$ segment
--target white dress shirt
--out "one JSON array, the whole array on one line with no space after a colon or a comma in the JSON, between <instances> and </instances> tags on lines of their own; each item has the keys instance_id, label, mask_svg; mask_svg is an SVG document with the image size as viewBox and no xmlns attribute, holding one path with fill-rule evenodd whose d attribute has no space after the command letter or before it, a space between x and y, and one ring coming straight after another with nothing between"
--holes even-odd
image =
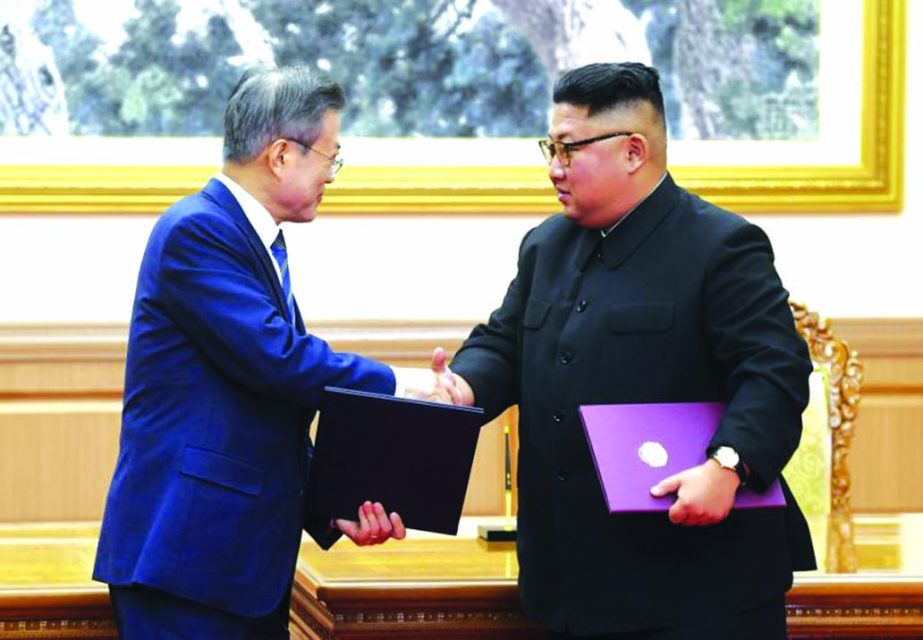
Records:
<instances>
[{"instance_id":1,"label":"white dress shirt","mask_svg":"<svg viewBox=\"0 0 923 640\"><path fill-rule=\"evenodd\" d=\"M236 200L267 251L268 255L272 257L272 261L281 285L281 273L280 266L276 261L272 252L271 247L279 232L278 226L271 214L263 205L240 185L224 173L219 173L214 177L227 187ZM407 385L406 376L400 368L391 367L395 377L396 388L394 395L400 397L404 395Z\"/></svg>"}]
</instances>

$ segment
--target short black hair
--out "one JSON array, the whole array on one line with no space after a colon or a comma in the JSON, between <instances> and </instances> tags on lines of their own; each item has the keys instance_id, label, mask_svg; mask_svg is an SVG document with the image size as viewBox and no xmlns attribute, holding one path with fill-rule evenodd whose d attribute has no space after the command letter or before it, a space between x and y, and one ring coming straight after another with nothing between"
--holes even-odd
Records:
<instances>
[{"instance_id":1,"label":"short black hair","mask_svg":"<svg viewBox=\"0 0 923 640\"><path fill-rule=\"evenodd\" d=\"M663 95L660 88L659 75L655 68L636 62L620 62L618 63L593 63L566 72L558 78L553 89L553 100L555 104L564 103L588 107L588 115L593 115L600 112L638 102L646 102L652 105L665 124Z\"/></svg>"}]
</instances>

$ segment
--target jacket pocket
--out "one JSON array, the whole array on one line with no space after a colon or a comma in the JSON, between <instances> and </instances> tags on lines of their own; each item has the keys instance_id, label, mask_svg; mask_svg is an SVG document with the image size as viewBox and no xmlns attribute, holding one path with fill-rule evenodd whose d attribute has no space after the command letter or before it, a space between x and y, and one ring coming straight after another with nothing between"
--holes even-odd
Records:
<instances>
[{"instance_id":1,"label":"jacket pocket","mask_svg":"<svg viewBox=\"0 0 923 640\"><path fill-rule=\"evenodd\" d=\"M522 321L522 327L529 329L538 329L543 325L547 316L548 312L551 307L551 303L543 300L533 298L527 301Z\"/></svg>"},{"instance_id":2,"label":"jacket pocket","mask_svg":"<svg viewBox=\"0 0 923 640\"><path fill-rule=\"evenodd\" d=\"M617 333L636 333L665 331L674 325L674 302L669 302L659 303L635 304L620 305L610 308L607 318L607 323L610 330Z\"/></svg>"},{"instance_id":3,"label":"jacket pocket","mask_svg":"<svg viewBox=\"0 0 923 640\"><path fill-rule=\"evenodd\" d=\"M192 447L187 447L184 452L180 473L184 475L212 483L250 495L256 496L260 494L263 480L263 472L256 467L247 463L213 451Z\"/></svg>"}]
</instances>

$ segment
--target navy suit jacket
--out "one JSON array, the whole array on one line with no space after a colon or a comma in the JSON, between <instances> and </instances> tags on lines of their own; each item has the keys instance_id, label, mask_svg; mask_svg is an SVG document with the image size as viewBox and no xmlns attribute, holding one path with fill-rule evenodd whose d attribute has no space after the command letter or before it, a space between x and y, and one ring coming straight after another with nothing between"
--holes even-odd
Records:
<instances>
[{"instance_id":1,"label":"navy suit jacket","mask_svg":"<svg viewBox=\"0 0 923 640\"><path fill-rule=\"evenodd\" d=\"M240 615L261 616L277 607L291 584L303 525L325 548L336 540L327 523L304 521L303 499L310 455L309 426L326 385L386 393L395 391L393 372L386 365L352 354L336 353L322 340L306 333L300 315L291 320L271 258L233 196L221 182L212 179L203 190L180 201L165 212L154 227L142 261L130 327L119 456L107 500L93 578L115 585L144 585Z\"/></svg>"},{"instance_id":2,"label":"navy suit jacket","mask_svg":"<svg viewBox=\"0 0 923 640\"><path fill-rule=\"evenodd\" d=\"M785 291L774 268L772 248L765 234L757 227L682 190L667 176L658 188L606 238L556 215L528 233L520 248L518 272L502 304L486 324L477 326L453 359L452 369L469 381L489 417L518 402L520 409L517 540L520 566L520 593L526 613L551 629L591 635L667 626L742 611L781 596L792 583L792 569L814 568L814 559L807 525L789 492L787 509L734 510L725 521L705 528L673 526L665 514L609 515L577 411L581 404L723 401L728 404L712 444L734 446L752 469L751 483L759 488L777 476L798 445L811 365L805 342L797 334Z\"/></svg>"}]
</instances>

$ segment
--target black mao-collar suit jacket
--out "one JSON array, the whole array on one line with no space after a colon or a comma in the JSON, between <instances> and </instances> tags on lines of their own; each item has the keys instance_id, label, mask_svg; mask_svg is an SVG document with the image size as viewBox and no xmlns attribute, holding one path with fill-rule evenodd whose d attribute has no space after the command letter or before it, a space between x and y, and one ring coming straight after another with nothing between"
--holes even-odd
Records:
<instances>
[{"instance_id":1,"label":"black mao-collar suit jacket","mask_svg":"<svg viewBox=\"0 0 923 640\"><path fill-rule=\"evenodd\" d=\"M728 406L711 445L733 445L752 469L751 482L758 486L777 476L798 445L811 365L806 345L795 330L785 291L775 270L770 242L761 229L682 190L667 175L659 187L604 240L599 231L584 229L561 216L553 216L527 234L520 247L518 271L502 303L486 323L475 328L454 359L451 367L471 384L478 404L492 417L514 403L520 406L518 477L518 545L521 599L528 615L551 629L579 634L596 634L665 626L743 610L781 596L791 585L793 569L814 568L814 557L805 520L786 487L786 509L733 511L725 521L705 528L672 525L665 514L609 515L576 410L583 404L659 402L724 401Z\"/></svg>"}]
</instances>

